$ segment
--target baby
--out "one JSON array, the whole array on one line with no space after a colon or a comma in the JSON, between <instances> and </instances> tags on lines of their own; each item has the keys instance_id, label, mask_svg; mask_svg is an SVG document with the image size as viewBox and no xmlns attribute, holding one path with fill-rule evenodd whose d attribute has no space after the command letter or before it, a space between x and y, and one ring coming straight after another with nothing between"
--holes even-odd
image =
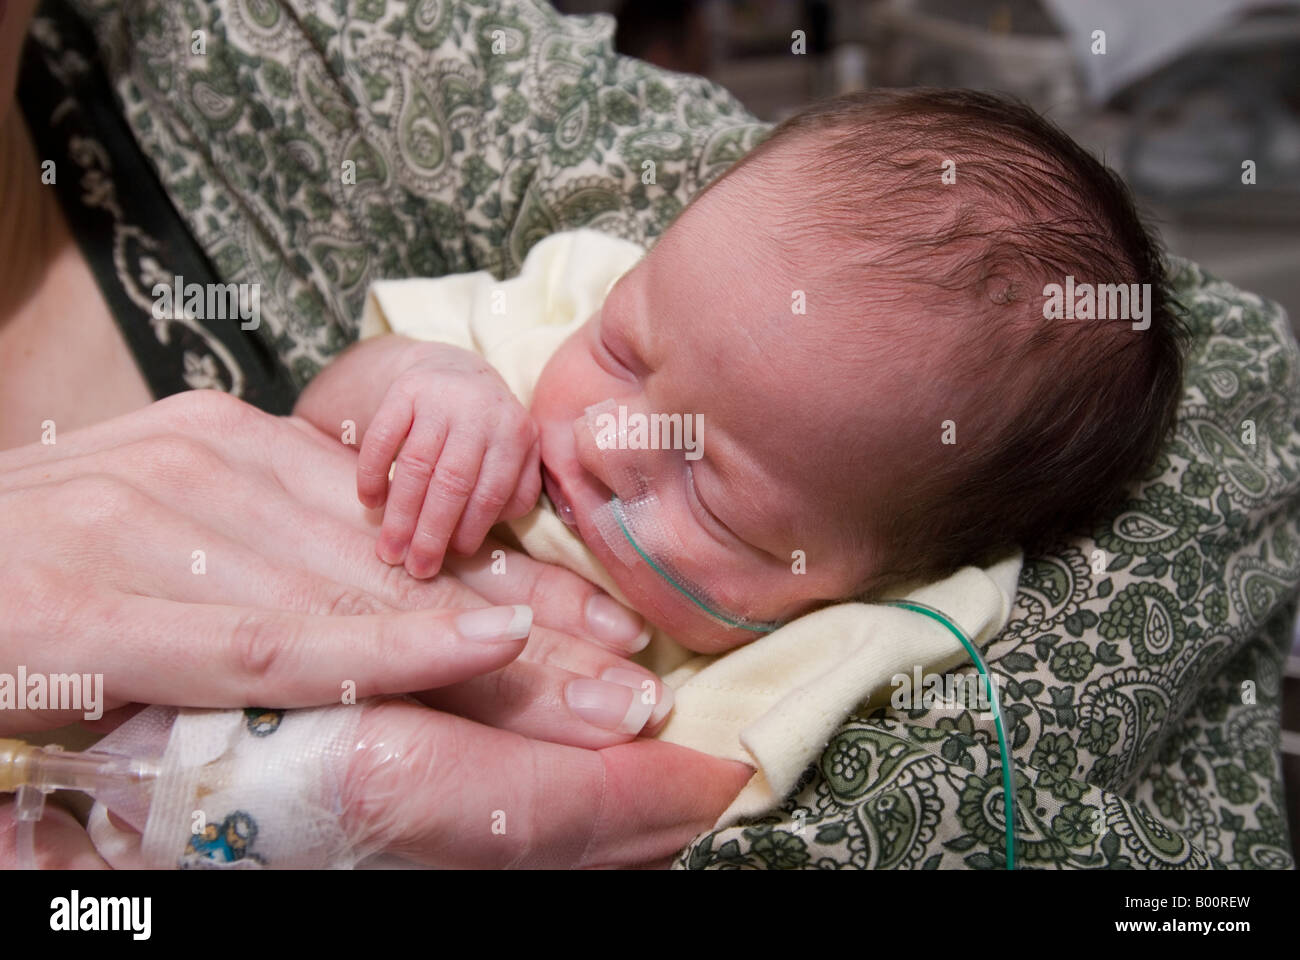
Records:
<instances>
[{"instance_id":1,"label":"baby","mask_svg":"<svg viewBox=\"0 0 1300 960\"><path fill-rule=\"evenodd\" d=\"M601 307L545 362L527 410L481 356L453 346L388 336L358 344L327 369L305 391L297 411L331 434L345 416L362 431L357 492L366 506L385 506L379 556L421 578L435 575L448 551L477 551L492 524L527 514L543 491L637 610L683 645L702 654L724 652L821 605L881 594L900 582L933 578L1088 523L1152 464L1172 423L1181 392L1183 331L1169 307L1160 258L1121 181L1055 127L1025 107L983 93L915 89L863 92L823 102L793 117L693 200L643 259L611 288ZM1050 289L1090 290L1102 283L1147 291L1140 315L1108 316L1104 297L1089 309L1048 310ZM638 428L677 414L679 450Z\"/></svg>"}]
</instances>

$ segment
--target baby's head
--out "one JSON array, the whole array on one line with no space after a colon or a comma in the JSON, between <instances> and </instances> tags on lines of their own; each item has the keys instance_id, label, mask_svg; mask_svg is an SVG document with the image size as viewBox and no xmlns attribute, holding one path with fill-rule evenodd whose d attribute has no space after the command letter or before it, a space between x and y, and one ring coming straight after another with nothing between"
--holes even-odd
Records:
<instances>
[{"instance_id":1,"label":"baby's head","mask_svg":"<svg viewBox=\"0 0 1300 960\"><path fill-rule=\"evenodd\" d=\"M1037 543L1094 519L1152 464L1175 417L1182 381L1182 328L1169 308L1160 257L1120 181L1056 128L1023 106L968 91L911 90L862 92L826 102L792 118L692 202L639 264L616 283L599 311L556 352L541 375L533 398L548 492L637 609L691 649L715 653L755 639L756 629L844 599L880 597L900 582L941 577L969 563L986 563L1013 545ZM1072 284L1150 284L1145 319L1044 319L1045 287ZM638 435L653 414L678 414L704 427L695 449L662 450L668 435ZM598 443L601 427L631 425L624 442Z\"/></svg>"}]
</instances>

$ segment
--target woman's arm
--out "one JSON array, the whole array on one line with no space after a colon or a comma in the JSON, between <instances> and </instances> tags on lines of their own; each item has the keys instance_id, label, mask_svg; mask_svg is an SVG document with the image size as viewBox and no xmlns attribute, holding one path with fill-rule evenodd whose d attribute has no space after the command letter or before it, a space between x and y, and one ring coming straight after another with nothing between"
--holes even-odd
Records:
<instances>
[{"instance_id":1,"label":"woman's arm","mask_svg":"<svg viewBox=\"0 0 1300 960\"><path fill-rule=\"evenodd\" d=\"M424 866L447 869L664 867L696 835L711 828L754 774L750 766L668 743L641 739L593 751L541 741L400 701L386 701L367 708L360 718L357 743L343 781L343 822L356 847L394 854Z\"/></svg>"}]
</instances>

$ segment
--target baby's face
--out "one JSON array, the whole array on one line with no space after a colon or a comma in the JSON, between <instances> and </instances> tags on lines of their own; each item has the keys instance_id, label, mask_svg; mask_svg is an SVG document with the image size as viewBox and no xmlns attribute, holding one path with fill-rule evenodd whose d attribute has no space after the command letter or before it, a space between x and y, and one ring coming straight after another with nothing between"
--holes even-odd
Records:
<instances>
[{"instance_id":1,"label":"baby's face","mask_svg":"<svg viewBox=\"0 0 1300 960\"><path fill-rule=\"evenodd\" d=\"M758 223L725 181L686 211L645 258L613 287L600 310L559 348L540 375L531 409L541 429L541 454L547 493L638 610L680 642L699 652L720 652L761 636L709 615L647 563L601 533L601 514L608 520L611 495L628 501L650 490L654 506L632 507L631 529L666 528L673 546L667 561L682 579L707 593L706 607L751 621L783 621L850 593L872 567L871 545L861 538L862 502L875 503L888 486L898 442L891 402L906 385L888 377L863 378L860 355L853 373L827 320L791 312L792 291L800 289L799 266L758 240L776 227ZM698 450L626 449L598 444L587 409L600 404L615 417L621 405L629 416L663 414L702 419Z\"/></svg>"}]
</instances>

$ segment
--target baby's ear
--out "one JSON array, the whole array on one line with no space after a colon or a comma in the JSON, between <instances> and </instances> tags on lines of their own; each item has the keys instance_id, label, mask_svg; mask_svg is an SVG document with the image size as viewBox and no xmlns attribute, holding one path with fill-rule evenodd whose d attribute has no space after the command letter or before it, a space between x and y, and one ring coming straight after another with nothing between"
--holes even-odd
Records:
<instances>
[{"instance_id":1,"label":"baby's ear","mask_svg":"<svg viewBox=\"0 0 1300 960\"><path fill-rule=\"evenodd\" d=\"M1032 273L1032 263L1026 259L1024 253L1011 243L995 240L980 251L978 283L978 292L989 302L1002 305L1023 301L1033 294L1026 286Z\"/></svg>"},{"instance_id":2,"label":"baby's ear","mask_svg":"<svg viewBox=\"0 0 1300 960\"><path fill-rule=\"evenodd\" d=\"M996 304L1004 305L1016 302L1022 299L1022 284L1013 278L1001 273L995 273L985 277L984 292L989 301Z\"/></svg>"}]
</instances>

